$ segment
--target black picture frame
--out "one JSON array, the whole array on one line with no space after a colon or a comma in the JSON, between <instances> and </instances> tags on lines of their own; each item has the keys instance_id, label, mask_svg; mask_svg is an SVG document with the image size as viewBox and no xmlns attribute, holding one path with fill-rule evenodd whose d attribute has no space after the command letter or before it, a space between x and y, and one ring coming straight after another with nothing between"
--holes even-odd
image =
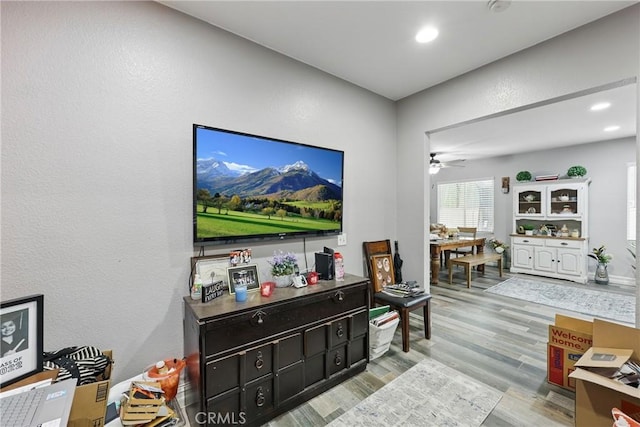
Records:
<instances>
[{"instance_id":1,"label":"black picture frame","mask_svg":"<svg viewBox=\"0 0 640 427\"><path fill-rule=\"evenodd\" d=\"M0 302L0 324L3 329L13 330L10 341L3 330L0 349L0 387L4 387L43 371L43 355L44 295L36 294L25 297Z\"/></svg>"},{"instance_id":2,"label":"black picture frame","mask_svg":"<svg viewBox=\"0 0 640 427\"><path fill-rule=\"evenodd\" d=\"M249 292L258 290L260 288L260 284L258 272L258 268L256 264L251 264L239 265L235 267L229 267L227 270L229 290L230 294L235 294L235 284L243 280L247 286L247 291Z\"/></svg>"}]
</instances>

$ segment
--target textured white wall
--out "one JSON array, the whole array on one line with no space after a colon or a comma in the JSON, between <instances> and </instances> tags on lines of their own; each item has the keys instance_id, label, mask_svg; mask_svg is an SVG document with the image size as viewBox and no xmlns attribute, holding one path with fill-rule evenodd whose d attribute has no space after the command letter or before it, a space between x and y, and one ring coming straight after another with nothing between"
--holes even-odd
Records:
<instances>
[{"instance_id":1,"label":"textured white wall","mask_svg":"<svg viewBox=\"0 0 640 427\"><path fill-rule=\"evenodd\" d=\"M640 4L619 12L449 81L398 102L398 161L401 166L397 170L399 184L411 182L415 184L403 188L398 195L398 236L410 257L405 263L408 277L422 277L428 284L429 266L427 227L429 220L429 197L430 179L427 172L429 152L425 132L457 123L632 77L640 75L640 41L638 36L640 29ZM422 173L421 179L415 179L418 173ZM423 233L415 233L420 226Z\"/></svg>"},{"instance_id":2,"label":"textured white wall","mask_svg":"<svg viewBox=\"0 0 640 427\"><path fill-rule=\"evenodd\" d=\"M187 294L190 258L194 254L191 225L192 122L345 150L345 228L350 243L342 248L347 271L362 275L361 241L395 235L395 181L393 172L395 163L395 107L394 103L153 2L2 2L2 211L1 296L3 300L33 293L45 293L45 349L51 350L71 345L92 345L115 350L117 381L138 373L160 358L182 356L182 297ZM277 248L303 254L303 241L297 241L251 245L263 274L267 268L266 260ZM307 253L338 243L335 238L306 241ZM226 252L236 246L210 249L206 254Z\"/></svg>"}]
</instances>

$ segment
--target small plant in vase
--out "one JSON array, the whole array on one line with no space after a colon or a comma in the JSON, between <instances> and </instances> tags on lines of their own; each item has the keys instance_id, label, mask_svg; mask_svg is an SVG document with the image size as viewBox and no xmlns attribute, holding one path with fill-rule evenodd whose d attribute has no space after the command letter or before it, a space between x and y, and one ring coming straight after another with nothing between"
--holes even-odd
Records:
<instances>
[{"instance_id":1,"label":"small plant in vase","mask_svg":"<svg viewBox=\"0 0 640 427\"><path fill-rule=\"evenodd\" d=\"M497 253L502 254L509 246L505 243L499 240L494 237L493 237L488 240L487 244Z\"/></svg>"},{"instance_id":2,"label":"small plant in vase","mask_svg":"<svg viewBox=\"0 0 640 427\"><path fill-rule=\"evenodd\" d=\"M271 272L277 287L286 287L291 285L293 276L297 262L295 254L289 252L285 253L280 251L274 253L273 259L267 262L271 265Z\"/></svg>"},{"instance_id":3,"label":"small plant in vase","mask_svg":"<svg viewBox=\"0 0 640 427\"><path fill-rule=\"evenodd\" d=\"M609 278L607 268L607 264L613 259L612 255L606 253L606 249L604 245L603 245L598 248L593 248L592 253L588 254L588 256L594 259L598 262L595 273L594 279L597 284L608 284Z\"/></svg>"}]
</instances>

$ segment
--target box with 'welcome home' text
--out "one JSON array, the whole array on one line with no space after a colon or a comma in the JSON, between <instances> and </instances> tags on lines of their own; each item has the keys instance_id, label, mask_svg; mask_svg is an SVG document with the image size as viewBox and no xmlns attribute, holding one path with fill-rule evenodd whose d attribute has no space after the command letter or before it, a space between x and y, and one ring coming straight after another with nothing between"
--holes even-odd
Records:
<instances>
[{"instance_id":1,"label":"box with 'welcome home' text","mask_svg":"<svg viewBox=\"0 0 640 427\"><path fill-rule=\"evenodd\" d=\"M574 365L587 350L592 346L593 326L593 322L561 315L556 313L555 324L549 326L549 333L547 349L548 382L570 390L575 390L575 381L568 376L574 369Z\"/></svg>"}]
</instances>

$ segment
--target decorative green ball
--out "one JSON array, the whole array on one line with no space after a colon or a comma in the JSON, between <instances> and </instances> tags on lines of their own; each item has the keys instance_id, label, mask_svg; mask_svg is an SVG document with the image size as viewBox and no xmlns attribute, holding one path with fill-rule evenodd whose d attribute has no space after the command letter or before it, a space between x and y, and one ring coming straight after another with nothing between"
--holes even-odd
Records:
<instances>
[{"instance_id":1,"label":"decorative green ball","mask_svg":"<svg viewBox=\"0 0 640 427\"><path fill-rule=\"evenodd\" d=\"M531 173L528 171L521 171L517 173L516 178L517 181L530 181L532 177Z\"/></svg>"},{"instance_id":2,"label":"decorative green ball","mask_svg":"<svg viewBox=\"0 0 640 427\"><path fill-rule=\"evenodd\" d=\"M567 175L570 177L581 177L587 174L587 169L582 166L576 165L578 166L573 166L568 169Z\"/></svg>"}]
</instances>

